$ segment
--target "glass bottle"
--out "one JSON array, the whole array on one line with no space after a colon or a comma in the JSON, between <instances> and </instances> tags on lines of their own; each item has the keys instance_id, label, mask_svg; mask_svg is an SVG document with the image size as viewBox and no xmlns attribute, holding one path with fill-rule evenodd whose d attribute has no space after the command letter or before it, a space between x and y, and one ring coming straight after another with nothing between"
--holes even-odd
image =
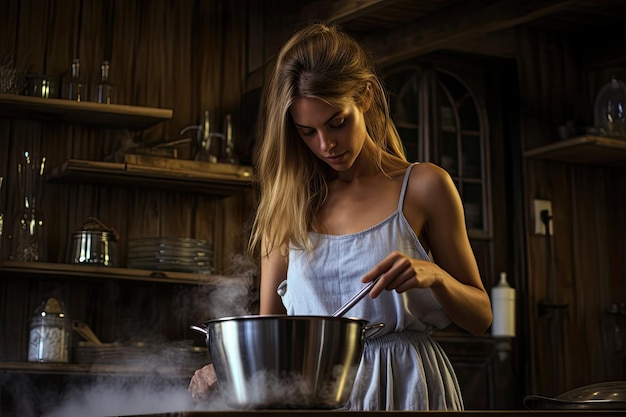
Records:
<instances>
[{"instance_id":1,"label":"glass bottle","mask_svg":"<svg viewBox=\"0 0 626 417\"><path fill-rule=\"evenodd\" d=\"M601 88L596 97L594 108L594 123L596 128L600 130L601 134L614 137L626 137L626 84L623 82L613 77L610 81Z\"/></svg>"},{"instance_id":2,"label":"glass bottle","mask_svg":"<svg viewBox=\"0 0 626 417\"><path fill-rule=\"evenodd\" d=\"M32 318L30 326L30 333L28 355L28 362L52 362L65 363L69 362L69 351L71 332L71 323L64 310L62 303L54 298L50 298L40 305Z\"/></svg>"},{"instance_id":3,"label":"glass bottle","mask_svg":"<svg viewBox=\"0 0 626 417\"><path fill-rule=\"evenodd\" d=\"M237 164L238 162L235 154L235 150L233 128L231 114L227 114L225 118L224 125L224 137L223 144L222 157L221 162L231 164Z\"/></svg>"},{"instance_id":4,"label":"glass bottle","mask_svg":"<svg viewBox=\"0 0 626 417\"><path fill-rule=\"evenodd\" d=\"M87 97L86 91L87 87L86 83L83 81L81 72L80 71L80 62L78 58L74 58L71 66L70 77L65 86L64 98L75 101L85 101Z\"/></svg>"},{"instance_id":5,"label":"glass bottle","mask_svg":"<svg viewBox=\"0 0 626 417\"><path fill-rule=\"evenodd\" d=\"M29 152L24 152L24 159L17 164L20 199L20 208L16 216L12 238L12 248L11 259L26 262L45 262L47 253L47 225L41 203L43 184L43 175L46 161L45 157L36 162Z\"/></svg>"},{"instance_id":6,"label":"glass bottle","mask_svg":"<svg viewBox=\"0 0 626 417\"><path fill-rule=\"evenodd\" d=\"M94 99L95 102L106 104L114 104L116 101L116 92L114 87L111 83L109 77L109 72L110 66L109 61L104 61L101 68L100 80L96 88Z\"/></svg>"}]
</instances>

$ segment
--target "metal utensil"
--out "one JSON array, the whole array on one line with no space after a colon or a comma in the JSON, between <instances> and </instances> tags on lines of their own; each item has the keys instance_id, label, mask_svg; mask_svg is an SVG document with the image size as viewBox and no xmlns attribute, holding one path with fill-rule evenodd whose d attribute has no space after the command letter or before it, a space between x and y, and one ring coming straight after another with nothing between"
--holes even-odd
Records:
<instances>
[{"instance_id":1,"label":"metal utensil","mask_svg":"<svg viewBox=\"0 0 626 417\"><path fill-rule=\"evenodd\" d=\"M332 317L341 317L355 305L359 301L366 295L370 292L372 288L380 278L380 275L373 280L368 283L357 293L352 297L334 313L333 313ZM277 289L277 294L282 297L286 294L287 288L287 281L285 280L280 283Z\"/></svg>"},{"instance_id":2,"label":"metal utensil","mask_svg":"<svg viewBox=\"0 0 626 417\"><path fill-rule=\"evenodd\" d=\"M380 275L373 280L368 283L358 292L342 306L336 311L332 315L332 317L341 317L366 295L370 292L372 288L380 278Z\"/></svg>"}]
</instances>

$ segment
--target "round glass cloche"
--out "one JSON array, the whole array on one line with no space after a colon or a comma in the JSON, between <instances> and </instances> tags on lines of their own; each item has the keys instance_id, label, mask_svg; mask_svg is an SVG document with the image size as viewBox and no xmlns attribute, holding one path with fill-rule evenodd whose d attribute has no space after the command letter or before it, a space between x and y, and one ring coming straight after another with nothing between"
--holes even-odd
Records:
<instances>
[{"instance_id":1,"label":"round glass cloche","mask_svg":"<svg viewBox=\"0 0 626 417\"><path fill-rule=\"evenodd\" d=\"M626 102L626 84L615 78L613 78L601 88L596 97L594 109L594 122L595 126L603 135L615 137L622 137L626 138L626 116L625 112Z\"/></svg>"}]
</instances>

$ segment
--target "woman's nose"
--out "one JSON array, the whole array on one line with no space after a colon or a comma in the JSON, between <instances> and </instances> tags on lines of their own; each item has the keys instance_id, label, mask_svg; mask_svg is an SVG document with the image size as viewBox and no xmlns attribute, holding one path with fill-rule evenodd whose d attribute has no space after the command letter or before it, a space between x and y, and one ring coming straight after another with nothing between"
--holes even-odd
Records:
<instances>
[{"instance_id":1,"label":"woman's nose","mask_svg":"<svg viewBox=\"0 0 626 417\"><path fill-rule=\"evenodd\" d=\"M320 150L325 151L327 151L333 148L336 144L334 140L330 135L326 134L320 134L319 137L319 142Z\"/></svg>"}]
</instances>

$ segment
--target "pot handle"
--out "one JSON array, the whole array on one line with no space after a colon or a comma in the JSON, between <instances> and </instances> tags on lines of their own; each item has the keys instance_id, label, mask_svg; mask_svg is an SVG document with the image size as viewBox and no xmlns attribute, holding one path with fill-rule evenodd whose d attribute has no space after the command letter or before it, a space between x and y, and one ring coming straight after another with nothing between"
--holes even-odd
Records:
<instances>
[{"instance_id":1,"label":"pot handle","mask_svg":"<svg viewBox=\"0 0 626 417\"><path fill-rule=\"evenodd\" d=\"M370 330L374 330L373 332L366 336L367 337L373 337L380 332L385 325L384 323L380 323L372 325L368 325L363 328L363 332L364 334Z\"/></svg>"},{"instance_id":2,"label":"pot handle","mask_svg":"<svg viewBox=\"0 0 626 417\"><path fill-rule=\"evenodd\" d=\"M195 325L191 325L190 328L193 330L197 331L206 335L207 337L208 335L208 327L203 327Z\"/></svg>"}]
</instances>

